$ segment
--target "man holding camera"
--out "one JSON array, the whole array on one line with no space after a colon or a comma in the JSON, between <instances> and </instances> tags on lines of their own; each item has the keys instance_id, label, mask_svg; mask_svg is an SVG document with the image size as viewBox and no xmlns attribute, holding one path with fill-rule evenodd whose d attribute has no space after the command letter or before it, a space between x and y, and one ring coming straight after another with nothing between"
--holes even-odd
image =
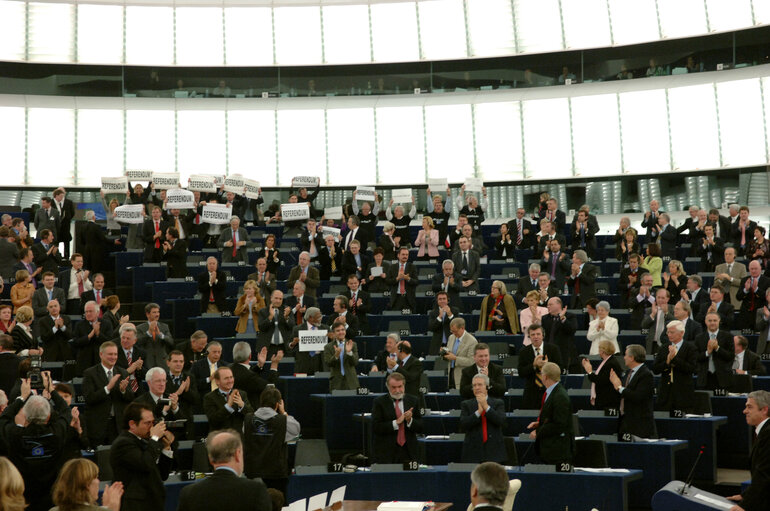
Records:
<instances>
[{"instance_id":1,"label":"man holding camera","mask_svg":"<svg viewBox=\"0 0 770 511\"><path fill-rule=\"evenodd\" d=\"M192 421L192 415L186 414L180 405L179 400L179 395L177 392L171 393L166 392L167 380L166 373L161 367L154 367L148 371L145 378L149 390L134 400L133 402L143 404L152 409L154 418L157 421L162 420L166 422L169 429L174 429L176 439L184 439L185 423L176 424L176 421ZM183 382L180 386L184 391L189 382Z\"/></svg>"}]
</instances>

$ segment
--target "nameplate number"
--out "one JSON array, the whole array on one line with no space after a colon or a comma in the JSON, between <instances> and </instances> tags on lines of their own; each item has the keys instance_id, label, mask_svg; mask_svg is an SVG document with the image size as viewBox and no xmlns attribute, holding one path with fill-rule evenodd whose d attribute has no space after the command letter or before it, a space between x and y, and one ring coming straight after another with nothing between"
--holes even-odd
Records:
<instances>
[{"instance_id":1,"label":"nameplate number","mask_svg":"<svg viewBox=\"0 0 770 511\"><path fill-rule=\"evenodd\" d=\"M365 396L370 394L370 390L368 388L364 387L360 387L356 389L356 394L360 396Z\"/></svg>"},{"instance_id":2,"label":"nameplate number","mask_svg":"<svg viewBox=\"0 0 770 511\"><path fill-rule=\"evenodd\" d=\"M501 360L507 358L508 358L509 355L506 353L502 353L498 354L498 359Z\"/></svg>"},{"instance_id":3,"label":"nameplate number","mask_svg":"<svg viewBox=\"0 0 770 511\"><path fill-rule=\"evenodd\" d=\"M761 355L761 360L770 360L770 353L764 353L762 354Z\"/></svg>"},{"instance_id":4,"label":"nameplate number","mask_svg":"<svg viewBox=\"0 0 770 511\"><path fill-rule=\"evenodd\" d=\"M469 296L475 296L477 295L477 291L473 290L469 290L468 293Z\"/></svg>"},{"instance_id":5,"label":"nameplate number","mask_svg":"<svg viewBox=\"0 0 770 511\"><path fill-rule=\"evenodd\" d=\"M419 463L417 461L411 460L413 461L408 461L403 463L403 470L406 471L417 471L419 467Z\"/></svg>"},{"instance_id":6,"label":"nameplate number","mask_svg":"<svg viewBox=\"0 0 770 511\"><path fill-rule=\"evenodd\" d=\"M670 412L670 417L673 418L684 418L685 414L683 410L679 409L672 409Z\"/></svg>"},{"instance_id":7,"label":"nameplate number","mask_svg":"<svg viewBox=\"0 0 770 511\"><path fill-rule=\"evenodd\" d=\"M619 416L619 410L616 408L605 408L604 412L605 416L611 417L615 417Z\"/></svg>"},{"instance_id":8,"label":"nameplate number","mask_svg":"<svg viewBox=\"0 0 770 511\"><path fill-rule=\"evenodd\" d=\"M422 394L427 394L428 392L428 388L426 386L423 386L419 387L419 392Z\"/></svg>"},{"instance_id":9,"label":"nameplate number","mask_svg":"<svg viewBox=\"0 0 770 511\"><path fill-rule=\"evenodd\" d=\"M728 393L727 389L723 388L715 388L713 392L714 396L727 396Z\"/></svg>"},{"instance_id":10,"label":"nameplate number","mask_svg":"<svg viewBox=\"0 0 770 511\"><path fill-rule=\"evenodd\" d=\"M503 329L496 329L495 331L495 335L506 335L506 331Z\"/></svg>"},{"instance_id":11,"label":"nameplate number","mask_svg":"<svg viewBox=\"0 0 770 511\"><path fill-rule=\"evenodd\" d=\"M502 368L502 371L504 375L511 375L515 376L518 375L518 371L517 368Z\"/></svg>"},{"instance_id":12,"label":"nameplate number","mask_svg":"<svg viewBox=\"0 0 770 511\"><path fill-rule=\"evenodd\" d=\"M410 331L406 329L402 329L399 331L399 335L402 336L406 336L410 335Z\"/></svg>"},{"instance_id":13,"label":"nameplate number","mask_svg":"<svg viewBox=\"0 0 770 511\"><path fill-rule=\"evenodd\" d=\"M621 442L632 442L632 436L630 433L626 432L624 433L619 433L618 437L618 441Z\"/></svg>"},{"instance_id":14,"label":"nameplate number","mask_svg":"<svg viewBox=\"0 0 770 511\"><path fill-rule=\"evenodd\" d=\"M744 328L740 330L743 335L751 335L754 333L753 329L749 328Z\"/></svg>"},{"instance_id":15,"label":"nameplate number","mask_svg":"<svg viewBox=\"0 0 770 511\"><path fill-rule=\"evenodd\" d=\"M221 313L221 317L231 317L232 315L233 314L229 311L224 311L222 312Z\"/></svg>"},{"instance_id":16,"label":"nameplate number","mask_svg":"<svg viewBox=\"0 0 770 511\"><path fill-rule=\"evenodd\" d=\"M573 472L574 468L572 464L567 462L562 462L564 463L557 463L555 469L556 467L556 472L569 473Z\"/></svg>"},{"instance_id":17,"label":"nameplate number","mask_svg":"<svg viewBox=\"0 0 770 511\"><path fill-rule=\"evenodd\" d=\"M429 290L425 291L425 296L429 296L428 297L434 296L434 292L432 290Z\"/></svg>"},{"instance_id":18,"label":"nameplate number","mask_svg":"<svg viewBox=\"0 0 770 511\"><path fill-rule=\"evenodd\" d=\"M401 310L402 315L411 315L412 313L411 309L405 308Z\"/></svg>"},{"instance_id":19,"label":"nameplate number","mask_svg":"<svg viewBox=\"0 0 770 511\"><path fill-rule=\"evenodd\" d=\"M186 276L185 277L185 282L193 282L194 280L193 276L188 275Z\"/></svg>"},{"instance_id":20,"label":"nameplate number","mask_svg":"<svg viewBox=\"0 0 770 511\"><path fill-rule=\"evenodd\" d=\"M343 471L343 466L345 466L341 463L328 463L327 468L327 472L332 473L338 473Z\"/></svg>"}]
</instances>

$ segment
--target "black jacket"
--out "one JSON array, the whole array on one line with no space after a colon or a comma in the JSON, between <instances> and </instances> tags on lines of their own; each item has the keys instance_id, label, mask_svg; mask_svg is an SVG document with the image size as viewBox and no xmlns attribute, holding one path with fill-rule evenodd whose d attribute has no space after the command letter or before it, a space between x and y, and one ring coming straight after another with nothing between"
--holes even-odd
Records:
<instances>
[{"instance_id":1,"label":"black jacket","mask_svg":"<svg viewBox=\"0 0 770 511\"><path fill-rule=\"evenodd\" d=\"M490 362L488 366L488 375L490 382L490 386L488 389L488 394L493 397L502 399L505 394L507 389L507 385L500 365ZM460 394L465 399L470 399L474 398L472 386L472 379L479 372L476 363L463 369L460 384Z\"/></svg>"},{"instance_id":2,"label":"black jacket","mask_svg":"<svg viewBox=\"0 0 770 511\"><path fill-rule=\"evenodd\" d=\"M612 370L619 376L623 373L617 356L610 356L608 360L605 362L600 371L595 371L586 376L595 386L596 398L593 406L596 409L602 410L606 408L618 408L620 403L620 396L610 381L610 374Z\"/></svg>"},{"instance_id":3,"label":"black jacket","mask_svg":"<svg viewBox=\"0 0 770 511\"><path fill-rule=\"evenodd\" d=\"M219 469L209 476L183 488L180 494L177 511L271 511L271 501L264 483L261 479L249 479L237 476L227 469Z\"/></svg>"},{"instance_id":4,"label":"black jacket","mask_svg":"<svg viewBox=\"0 0 770 511\"><path fill-rule=\"evenodd\" d=\"M539 410L541 406L542 395L544 391L544 387L535 382L541 378L532 365L535 359L535 352L532 344L524 347L519 351L518 372L518 377L525 379L521 409ZM560 350L555 344L543 342L541 345L542 354L547 358L549 362L553 362L561 366Z\"/></svg>"},{"instance_id":5,"label":"black jacket","mask_svg":"<svg viewBox=\"0 0 770 511\"><path fill-rule=\"evenodd\" d=\"M654 419L653 403L654 399L654 379L652 373L643 363L637 370L630 382L622 389L621 396L624 410L619 425L620 434L627 433L644 438L656 438L657 434ZM626 385L627 373L621 377L622 384Z\"/></svg>"},{"instance_id":6,"label":"black jacket","mask_svg":"<svg viewBox=\"0 0 770 511\"><path fill-rule=\"evenodd\" d=\"M165 488L163 482L167 479L172 463L172 459L161 452L163 448L159 441L141 439L127 431L122 431L113 443L110 450L110 462L113 472L113 481L119 481L123 483L124 491L121 503L121 511L163 511L165 507Z\"/></svg>"},{"instance_id":7,"label":"black jacket","mask_svg":"<svg viewBox=\"0 0 770 511\"><path fill-rule=\"evenodd\" d=\"M419 445L415 434L422 432L423 424L418 397L407 393L403 399L403 410L407 411L411 408L413 412L413 418L410 425L405 423L406 447L410 460L399 460L397 454L397 437L398 431L393 429L393 422L396 418L395 403L388 393L374 399L372 411L372 444L374 461L378 463L389 463L397 461L420 460Z\"/></svg>"},{"instance_id":8,"label":"black jacket","mask_svg":"<svg viewBox=\"0 0 770 511\"><path fill-rule=\"evenodd\" d=\"M199 274L197 279L198 285L198 291L201 295L200 302L200 313L206 312L210 299L212 291L213 293L213 300L220 312L225 311L226 307L225 293L227 284L227 278L225 273L220 270L216 270L216 281L213 287L210 283L208 271L204 271Z\"/></svg>"},{"instance_id":9,"label":"black jacket","mask_svg":"<svg viewBox=\"0 0 770 511\"><path fill-rule=\"evenodd\" d=\"M428 316L428 330L433 334L429 348L428 355L439 355L440 348L444 345L444 337L447 342L451 335L451 331L449 327L452 319L459 316L459 312L458 308L450 305L451 317L448 315L443 316L440 321L439 316L438 305L434 305Z\"/></svg>"},{"instance_id":10,"label":"black jacket","mask_svg":"<svg viewBox=\"0 0 770 511\"><path fill-rule=\"evenodd\" d=\"M670 343L662 343L656 354L653 370L656 374L661 374L658 390L656 405L660 410L690 410L692 405L694 388L693 377L697 369L697 349L694 344L683 341L679 351L668 365L667 360ZM673 372L673 382L671 376Z\"/></svg>"},{"instance_id":11,"label":"black jacket","mask_svg":"<svg viewBox=\"0 0 770 511\"><path fill-rule=\"evenodd\" d=\"M489 408L485 414L487 426L487 442L483 442L482 417L475 416L479 406L475 397L461 402L460 431L466 433L462 449L461 462L466 463L479 463L489 461L505 463L507 456L503 438L503 433L506 418L503 399L488 397Z\"/></svg>"}]
</instances>

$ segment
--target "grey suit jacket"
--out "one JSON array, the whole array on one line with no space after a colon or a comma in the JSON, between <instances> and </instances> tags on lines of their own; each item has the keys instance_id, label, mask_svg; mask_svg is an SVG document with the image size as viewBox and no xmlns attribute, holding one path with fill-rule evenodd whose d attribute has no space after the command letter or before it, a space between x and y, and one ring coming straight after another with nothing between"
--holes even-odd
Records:
<instances>
[{"instance_id":1,"label":"grey suit jacket","mask_svg":"<svg viewBox=\"0 0 770 511\"><path fill-rule=\"evenodd\" d=\"M457 358L455 362L454 375L455 388L460 389L463 369L474 364L474 350L475 346L478 342L474 336L466 330L460 340L460 344L456 354ZM452 351L456 338L453 333L447 341L447 349ZM452 370L450 362L448 370Z\"/></svg>"},{"instance_id":2,"label":"grey suit jacket","mask_svg":"<svg viewBox=\"0 0 770 511\"><path fill-rule=\"evenodd\" d=\"M47 292L43 286L39 286L32 295L31 304L36 318L44 317L48 314L47 310L48 298ZM56 299L62 307L62 310L66 309L66 296L64 290L55 286L52 291L52 299Z\"/></svg>"},{"instance_id":3,"label":"grey suit jacket","mask_svg":"<svg viewBox=\"0 0 770 511\"><path fill-rule=\"evenodd\" d=\"M233 236L232 227L228 227L223 229L217 243L218 248L222 250L222 262L232 262L243 261L248 262L248 249L250 245L250 241L246 229L242 227L238 227L238 237L239 241L246 241L246 244L238 248L236 257L233 257L232 252L232 247L227 247L223 244L228 241L232 241Z\"/></svg>"},{"instance_id":4,"label":"grey suit jacket","mask_svg":"<svg viewBox=\"0 0 770 511\"><path fill-rule=\"evenodd\" d=\"M173 337L167 324L159 321L158 325L161 335L156 337L154 341L149 331L149 322L140 323L137 327L137 345L146 352L146 359L144 365L147 369L154 367L160 367L167 371L166 359L168 354L175 346Z\"/></svg>"},{"instance_id":5,"label":"grey suit jacket","mask_svg":"<svg viewBox=\"0 0 770 511\"><path fill-rule=\"evenodd\" d=\"M740 287L741 280L748 275L747 267L742 263L735 261L733 263L730 275L732 277L732 281L723 280L719 279L715 279L714 283L721 285L724 289L729 289L730 303L738 310L741 305L741 300L737 299L736 295ZM727 263L716 265L715 274L727 273Z\"/></svg>"},{"instance_id":6,"label":"grey suit jacket","mask_svg":"<svg viewBox=\"0 0 770 511\"><path fill-rule=\"evenodd\" d=\"M36 213L34 218L34 222L37 233L44 229L50 229L55 235L58 234L58 229L60 222L59 212L53 205L49 211L50 214L46 214L45 210L41 207Z\"/></svg>"},{"instance_id":7,"label":"grey suit jacket","mask_svg":"<svg viewBox=\"0 0 770 511\"><path fill-rule=\"evenodd\" d=\"M641 329L649 329L646 338L647 352L651 354L650 348L654 342L655 330L655 321L650 316L651 312L651 308L646 308L641 324ZM661 335L661 339L666 332L665 324L675 319L673 315L673 306L668 303L668 310L664 315L664 326Z\"/></svg>"}]
</instances>

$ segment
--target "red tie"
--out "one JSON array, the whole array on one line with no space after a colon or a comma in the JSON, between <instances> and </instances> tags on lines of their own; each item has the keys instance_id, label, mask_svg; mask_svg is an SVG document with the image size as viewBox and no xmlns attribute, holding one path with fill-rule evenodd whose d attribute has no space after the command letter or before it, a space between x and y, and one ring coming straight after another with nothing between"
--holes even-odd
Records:
<instances>
[{"instance_id":1,"label":"red tie","mask_svg":"<svg viewBox=\"0 0 770 511\"><path fill-rule=\"evenodd\" d=\"M522 223L520 219L517 224L518 227L517 232L517 245L521 244L523 240L522 227Z\"/></svg>"},{"instance_id":2,"label":"red tie","mask_svg":"<svg viewBox=\"0 0 770 511\"><path fill-rule=\"evenodd\" d=\"M156 238L155 243L155 248L158 249L160 248L160 239L158 238ZM155 233L159 232L159 222L157 221L155 221Z\"/></svg>"},{"instance_id":3,"label":"red tie","mask_svg":"<svg viewBox=\"0 0 770 511\"><path fill-rule=\"evenodd\" d=\"M399 294L405 294L405 279L402 279L399 284ZM401 263L401 271L405 273L405 265Z\"/></svg>"},{"instance_id":4,"label":"red tie","mask_svg":"<svg viewBox=\"0 0 770 511\"><path fill-rule=\"evenodd\" d=\"M547 397L547 392L544 390L541 402L541 406L540 411L538 417L538 422L540 421L540 417L542 414L543 407Z\"/></svg>"},{"instance_id":5,"label":"red tie","mask_svg":"<svg viewBox=\"0 0 770 511\"><path fill-rule=\"evenodd\" d=\"M580 293L580 283L579 278L576 278L575 280L574 289L574 293L575 295L579 295Z\"/></svg>"},{"instance_id":6,"label":"red tie","mask_svg":"<svg viewBox=\"0 0 770 511\"><path fill-rule=\"evenodd\" d=\"M99 314L98 315L99 319L101 319L103 315L103 312L100 305L101 301L101 290L96 290L95 293L96 299L96 303L98 307Z\"/></svg>"},{"instance_id":7,"label":"red tie","mask_svg":"<svg viewBox=\"0 0 770 511\"><path fill-rule=\"evenodd\" d=\"M133 374L130 378L130 385L132 392L136 393L138 390L138 383L134 375ZM132 362L132 357L131 352L126 352L127 366L129 366L129 368L133 361Z\"/></svg>"},{"instance_id":8,"label":"red tie","mask_svg":"<svg viewBox=\"0 0 770 511\"><path fill-rule=\"evenodd\" d=\"M84 292L84 283L82 279L78 281L78 295L81 296Z\"/></svg>"},{"instance_id":9,"label":"red tie","mask_svg":"<svg viewBox=\"0 0 770 511\"><path fill-rule=\"evenodd\" d=\"M352 298L351 312L352 314L356 314L356 303L357 293L353 293Z\"/></svg>"},{"instance_id":10,"label":"red tie","mask_svg":"<svg viewBox=\"0 0 770 511\"><path fill-rule=\"evenodd\" d=\"M404 446L406 442L405 431L405 426L403 421L398 425L397 442L399 446ZM399 406L401 399L395 399L395 409L396 419L401 418L402 412Z\"/></svg>"},{"instance_id":11,"label":"red tie","mask_svg":"<svg viewBox=\"0 0 770 511\"><path fill-rule=\"evenodd\" d=\"M482 411L481 413L482 433L482 438L484 443L486 443L488 439L487 420L486 415L486 411Z\"/></svg>"},{"instance_id":12,"label":"red tie","mask_svg":"<svg viewBox=\"0 0 770 511\"><path fill-rule=\"evenodd\" d=\"M236 233L237 232L233 231L233 239L232 243L233 243L232 256L234 259L237 255L237 248Z\"/></svg>"}]
</instances>

